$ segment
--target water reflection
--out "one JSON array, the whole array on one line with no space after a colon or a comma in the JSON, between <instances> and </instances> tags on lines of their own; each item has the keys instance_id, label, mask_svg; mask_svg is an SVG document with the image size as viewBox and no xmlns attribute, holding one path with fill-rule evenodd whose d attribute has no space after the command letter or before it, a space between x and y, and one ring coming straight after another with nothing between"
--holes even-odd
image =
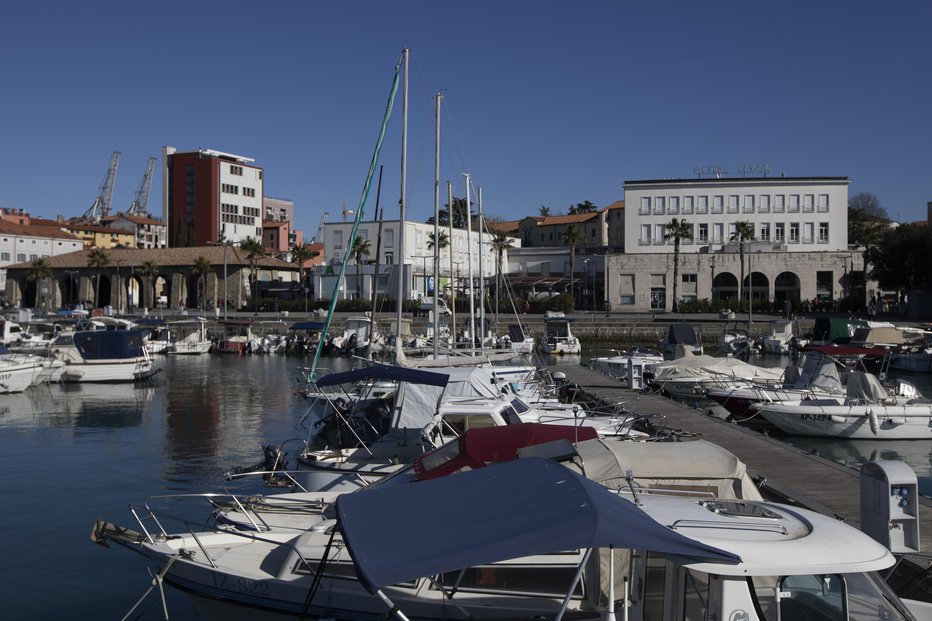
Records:
<instances>
[{"instance_id":1,"label":"water reflection","mask_svg":"<svg viewBox=\"0 0 932 621\"><path fill-rule=\"evenodd\" d=\"M156 393L155 385L148 384L97 384L87 383L35 386L21 393L0 395L0 427L40 428L45 427L73 427L78 428L139 426Z\"/></svg>"}]
</instances>

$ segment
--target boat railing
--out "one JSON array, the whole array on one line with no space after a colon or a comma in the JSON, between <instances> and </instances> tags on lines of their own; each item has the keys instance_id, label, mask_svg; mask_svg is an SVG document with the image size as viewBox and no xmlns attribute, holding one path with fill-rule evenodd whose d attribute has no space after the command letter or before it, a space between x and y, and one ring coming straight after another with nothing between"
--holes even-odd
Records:
<instances>
[{"instance_id":1,"label":"boat railing","mask_svg":"<svg viewBox=\"0 0 932 621\"><path fill-rule=\"evenodd\" d=\"M669 527L674 530L678 528L703 528L712 529L745 530L759 532L776 532L785 535L789 534L787 530L782 524L757 524L741 521L722 521L681 519L673 522Z\"/></svg>"},{"instance_id":2,"label":"boat railing","mask_svg":"<svg viewBox=\"0 0 932 621\"><path fill-rule=\"evenodd\" d=\"M161 522L170 520L182 524L196 544L212 568L217 568L218 566L199 537L197 533L220 533L242 538L246 540L271 544L289 549L295 553L300 562L308 567L312 567L311 563L291 541L282 541L265 537L252 533L233 530L201 523L186 518L155 510L145 508L146 516L141 515L143 507L130 504L130 510L143 532L146 543L155 544L158 538L168 538L173 536L163 527ZM158 533L155 537L145 525L145 518L151 518L158 528ZM198 494L193 494L189 496L198 496Z\"/></svg>"},{"instance_id":3,"label":"boat railing","mask_svg":"<svg viewBox=\"0 0 932 621\"><path fill-rule=\"evenodd\" d=\"M226 481L237 481L244 480L248 478L262 477L265 485L279 487L288 487L296 491L307 493L308 491L295 477L300 471L293 472L284 470L259 470L255 471L226 474ZM232 494L233 492L225 488L225 492Z\"/></svg>"}]
</instances>

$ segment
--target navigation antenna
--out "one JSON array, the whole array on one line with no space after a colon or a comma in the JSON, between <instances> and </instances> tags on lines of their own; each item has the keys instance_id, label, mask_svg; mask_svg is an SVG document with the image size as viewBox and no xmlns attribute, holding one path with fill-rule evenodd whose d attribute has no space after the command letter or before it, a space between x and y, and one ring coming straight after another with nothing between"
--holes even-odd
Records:
<instances>
[{"instance_id":1,"label":"navigation antenna","mask_svg":"<svg viewBox=\"0 0 932 621\"><path fill-rule=\"evenodd\" d=\"M137 190L133 201L130 207L126 213L130 215L149 217L147 209L148 199L151 187L154 169L157 161L155 157L149 157L147 163L146 170Z\"/></svg>"},{"instance_id":2,"label":"navigation antenna","mask_svg":"<svg viewBox=\"0 0 932 621\"><path fill-rule=\"evenodd\" d=\"M98 222L109 214L110 207L113 189L115 184L115 179L121 152L114 151L112 155L109 167L106 176L92 205L85 213L82 218Z\"/></svg>"}]
</instances>

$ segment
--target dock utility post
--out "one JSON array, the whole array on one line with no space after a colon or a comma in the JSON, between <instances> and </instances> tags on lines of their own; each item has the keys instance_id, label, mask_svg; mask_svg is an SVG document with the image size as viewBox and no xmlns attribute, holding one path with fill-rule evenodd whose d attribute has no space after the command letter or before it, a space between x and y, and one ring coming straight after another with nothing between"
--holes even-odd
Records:
<instances>
[{"instance_id":1,"label":"dock utility post","mask_svg":"<svg viewBox=\"0 0 932 621\"><path fill-rule=\"evenodd\" d=\"M917 477L911 468L902 461L888 460L878 460L865 463L860 470L861 530L888 548L894 553L918 553L920 549L918 514L918 490Z\"/></svg>"}]
</instances>

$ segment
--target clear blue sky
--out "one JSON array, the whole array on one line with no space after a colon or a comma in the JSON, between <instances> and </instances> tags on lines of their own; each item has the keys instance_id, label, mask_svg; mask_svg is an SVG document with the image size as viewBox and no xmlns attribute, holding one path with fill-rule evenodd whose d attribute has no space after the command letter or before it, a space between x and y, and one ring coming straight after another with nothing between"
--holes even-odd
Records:
<instances>
[{"instance_id":1,"label":"clear blue sky","mask_svg":"<svg viewBox=\"0 0 932 621\"><path fill-rule=\"evenodd\" d=\"M323 210L338 220L344 201L350 209L358 202L388 94L393 68L405 46L411 49L408 178L409 218L423 220L433 213L434 94L443 90L441 179L454 181L454 195L464 196L462 173L467 170L482 191L486 213L508 219L536 214L542 204L556 214L586 199L601 207L623 198L624 179L692 178L695 165L718 164L733 174L738 164L770 164L774 176L850 176L850 193L875 193L894 220L925 220L927 201L932 201L932 4L924 2L558 2L549 0L449 2L268 1L52 2L17 2L4 9L0 62L5 86L0 103L0 205L47 217L80 215L93 203L113 151L123 152L111 208L128 209L149 158L169 144L180 150L210 148L252 157L266 172L266 195L294 199L297 225L312 237ZM400 158L400 100L383 151L382 205L388 217L397 217ZM149 210L161 214L161 184L156 175Z\"/></svg>"}]
</instances>

